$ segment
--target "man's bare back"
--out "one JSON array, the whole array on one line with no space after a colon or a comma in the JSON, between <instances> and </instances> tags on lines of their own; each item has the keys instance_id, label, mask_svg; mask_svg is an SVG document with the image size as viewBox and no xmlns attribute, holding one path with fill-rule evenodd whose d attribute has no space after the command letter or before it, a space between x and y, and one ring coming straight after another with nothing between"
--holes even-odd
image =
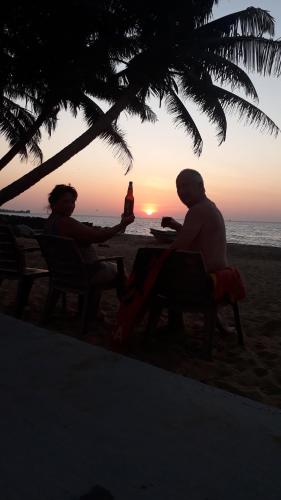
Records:
<instances>
[{"instance_id":1,"label":"man's bare back","mask_svg":"<svg viewBox=\"0 0 281 500\"><path fill-rule=\"evenodd\" d=\"M201 251L207 271L212 272L223 269L228 266L226 252L226 239L224 219L221 213L213 202L207 198L206 198L191 206L185 218L184 224L180 230L174 243L173 248L184 250Z\"/></svg>"}]
</instances>

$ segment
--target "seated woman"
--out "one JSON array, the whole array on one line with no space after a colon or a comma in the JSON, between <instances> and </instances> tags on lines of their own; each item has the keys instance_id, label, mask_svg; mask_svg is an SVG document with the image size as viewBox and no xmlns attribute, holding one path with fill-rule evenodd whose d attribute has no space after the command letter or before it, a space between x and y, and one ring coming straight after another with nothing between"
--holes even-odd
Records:
<instances>
[{"instance_id":1,"label":"seated woman","mask_svg":"<svg viewBox=\"0 0 281 500\"><path fill-rule=\"evenodd\" d=\"M134 216L126 217L121 217L120 223L110 228L96 228L88 226L74 219L71 216L75 208L75 204L78 196L77 191L71 185L56 185L48 197L49 204L51 211L49 218L47 219L44 232L50 234L65 237L69 237L74 239L85 262L92 263L98 259L93 243L105 242L120 232L124 232L125 228L134 221ZM98 269L93 274L93 282L100 286L105 287L116 280L117 274L117 267L115 263L109 262L101 262Z\"/></svg>"}]
</instances>

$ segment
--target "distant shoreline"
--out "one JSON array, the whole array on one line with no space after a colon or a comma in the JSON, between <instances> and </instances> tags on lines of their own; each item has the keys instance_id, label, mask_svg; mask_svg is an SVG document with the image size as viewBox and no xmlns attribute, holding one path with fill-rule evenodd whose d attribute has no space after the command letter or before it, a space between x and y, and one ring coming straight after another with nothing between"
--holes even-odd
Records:
<instances>
[{"instance_id":1,"label":"distant shoreline","mask_svg":"<svg viewBox=\"0 0 281 500\"><path fill-rule=\"evenodd\" d=\"M0 207L0 214L2 213L6 214L5 213L9 214L9 213L14 214L18 214L22 213L25 214L29 214L32 212L28 209L29 210L21 210L5 209L1 209Z\"/></svg>"}]
</instances>

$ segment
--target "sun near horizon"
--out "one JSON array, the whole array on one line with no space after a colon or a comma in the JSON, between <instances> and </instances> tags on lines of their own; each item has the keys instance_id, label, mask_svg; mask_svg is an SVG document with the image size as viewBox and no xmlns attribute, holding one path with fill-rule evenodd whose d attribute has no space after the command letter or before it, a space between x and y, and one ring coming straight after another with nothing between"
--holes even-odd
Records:
<instances>
[{"instance_id":1,"label":"sun near horizon","mask_svg":"<svg viewBox=\"0 0 281 500\"><path fill-rule=\"evenodd\" d=\"M150 216L155 214L159 211L158 210L155 205L151 204L146 204L148 205L144 205L141 210L142 213L148 215L146 216Z\"/></svg>"}]
</instances>

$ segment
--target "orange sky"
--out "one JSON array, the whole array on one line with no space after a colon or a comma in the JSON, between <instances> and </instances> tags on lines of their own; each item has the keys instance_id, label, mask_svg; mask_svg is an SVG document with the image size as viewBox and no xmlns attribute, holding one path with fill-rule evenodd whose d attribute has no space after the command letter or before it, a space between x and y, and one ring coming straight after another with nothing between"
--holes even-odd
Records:
<instances>
[{"instance_id":1,"label":"orange sky","mask_svg":"<svg viewBox=\"0 0 281 500\"><path fill-rule=\"evenodd\" d=\"M151 103L160 120L155 124L141 124L139 120L121 116L120 126L126 133L128 142L134 157L134 165L132 171L124 177L124 168L114 156L111 150L102 141L95 141L82 152L32 188L7 204L2 208L29 209L35 212L43 212L47 204L47 195L56 183L70 183L77 188L79 194L76 212L82 214L105 215L119 215L123 209L123 203L129 180L134 182L135 212L136 216L145 216L145 208L155 209L152 217L167 215L183 217L186 210L177 197L175 187L175 179L180 170L188 167L198 169L204 178L207 194L221 209L226 219L269 220L281 220L281 135L277 140L250 127L246 127L235 119L228 116L228 131L226 143L218 148L215 136L215 131L203 115L194 114L194 107L190 108L204 139L203 153L199 159L193 155L190 138L180 129L176 129L162 104L160 111L156 102ZM81 118L75 119L65 112L60 115L59 125L51 140L44 136L42 147L45 159L49 158L81 133L85 128ZM260 97L259 106L281 127L280 109L281 101L281 78L253 78ZM6 185L26 172L32 167L32 163L25 164L16 159L0 173L0 185ZM271 11L277 22L276 36L281 35L281 5L271 0L251 0L251 4ZM221 0L220 15L247 7L249 2L242 0ZM8 151L5 141L0 139L0 155Z\"/></svg>"}]
</instances>

